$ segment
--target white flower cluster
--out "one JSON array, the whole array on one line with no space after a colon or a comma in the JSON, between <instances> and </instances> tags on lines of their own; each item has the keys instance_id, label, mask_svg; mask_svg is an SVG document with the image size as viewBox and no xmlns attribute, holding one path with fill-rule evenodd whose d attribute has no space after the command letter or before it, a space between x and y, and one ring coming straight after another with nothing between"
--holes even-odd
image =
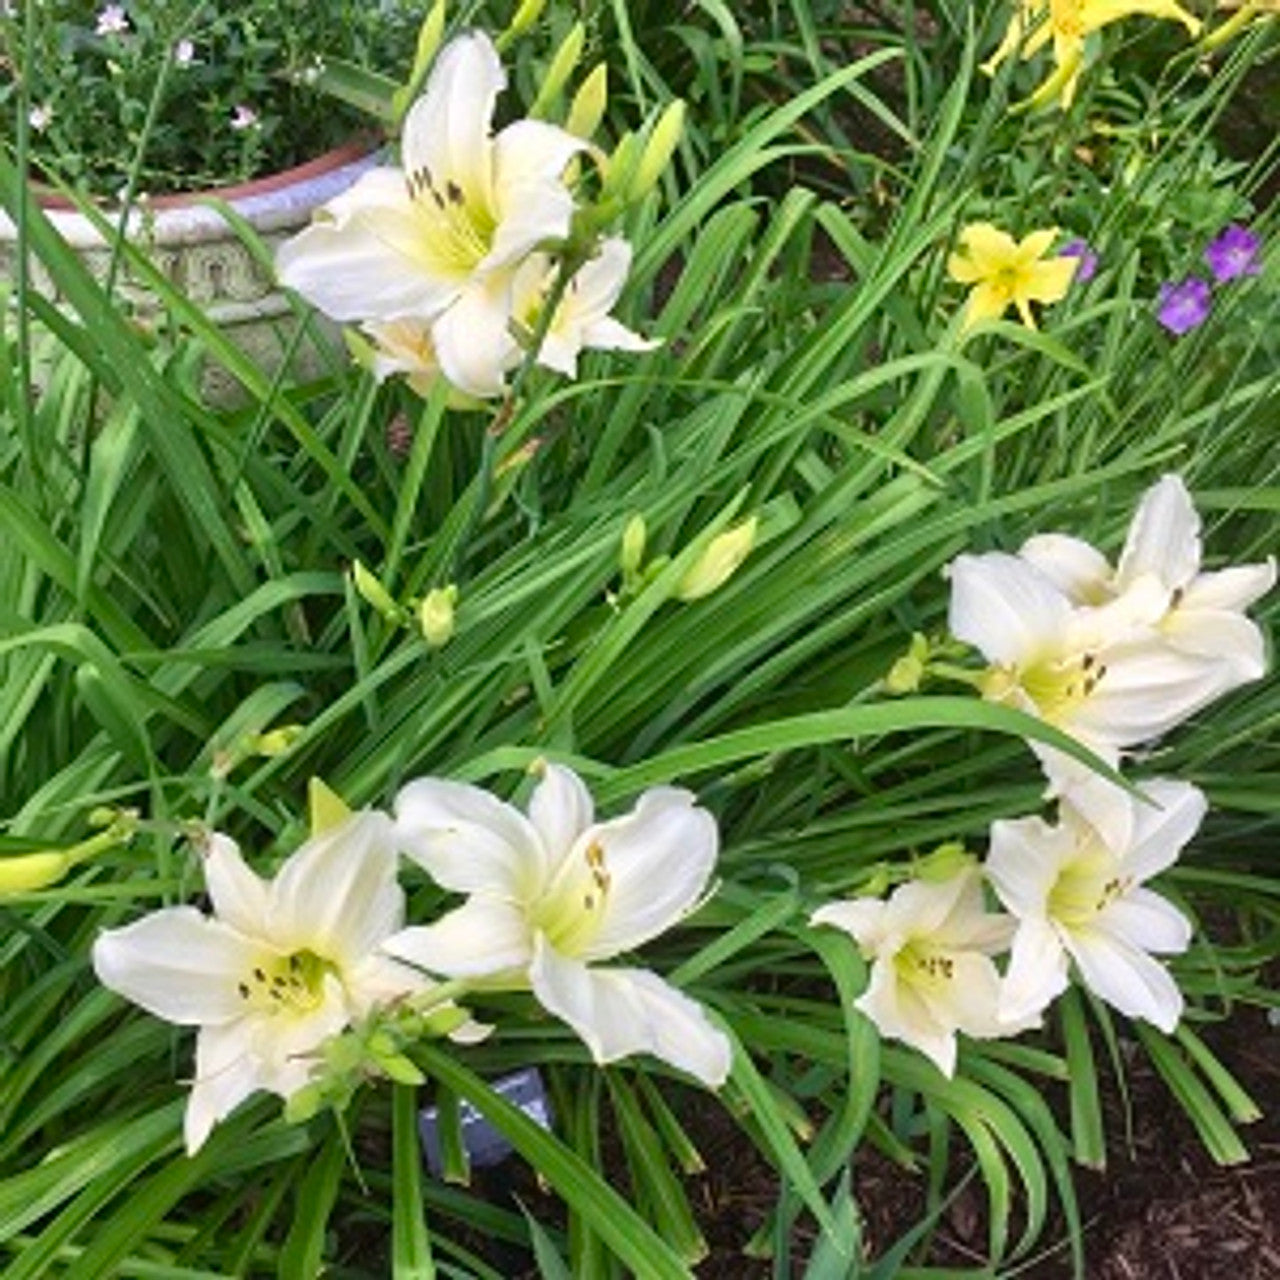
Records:
<instances>
[{"instance_id":1,"label":"white flower cluster","mask_svg":"<svg viewBox=\"0 0 1280 1280\"><path fill-rule=\"evenodd\" d=\"M1183 997L1166 968L1153 957L1185 951L1192 929L1182 912L1144 883L1173 864L1204 818L1207 800L1193 784L1165 778L1143 780L1136 796L1055 749L1033 742L1059 807L1056 826L1036 816L994 822L985 867L972 864L944 879L903 884L885 901L866 898L823 906L812 920L848 930L873 963L869 987L857 1004L884 1034L920 1048L948 1075L954 1070L957 1032L985 1038L1009 1035L1040 1023L1047 1006L1068 987L1072 963L1081 984L1122 1013L1172 1032L1182 1014ZM1202 573L1200 521L1181 478L1168 474L1143 496L1116 567L1083 540L1057 534L1032 537L1017 554L960 555L951 567L950 630L989 661L979 683L985 697L1040 717L1117 766L1124 752L1161 736L1223 694L1265 674L1266 652L1262 631L1243 611L1276 583L1275 561ZM1008 914L987 912L984 878ZM993 958L1007 949L1010 957L1002 973Z\"/></svg>"},{"instance_id":2,"label":"white flower cluster","mask_svg":"<svg viewBox=\"0 0 1280 1280\"><path fill-rule=\"evenodd\" d=\"M307 841L268 882L249 869L232 839L214 834L204 850L205 883L215 913L209 917L190 905L168 908L98 936L92 954L103 984L169 1022L198 1027L195 1076L185 1118L186 1149L197 1151L218 1121L260 1088L289 1099L317 1078L331 1037L381 1011L452 1004L440 995L436 978L454 979L447 989L530 990L543 1006L577 1031L599 1064L649 1051L714 1088L730 1073L730 1042L698 1004L648 969L594 966L646 943L675 924L701 902L718 855L716 821L683 789L654 788L625 816L598 823L589 791L571 769L547 764L524 813L473 786L432 777L412 781L397 795L393 816L372 810L354 813ZM405 895L396 878L400 851L422 866L444 888L467 896L465 902L432 924L405 927ZM492 1030L461 1016L451 1038L469 1043Z\"/></svg>"},{"instance_id":3,"label":"white flower cluster","mask_svg":"<svg viewBox=\"0 0 1280 1280\"><path fill-rule=\"evenodd\" d=\"M561 126L522 118L491 134L492 115L507 78L493 44L486 34L475 30L453 39L437 56L425 88L403 121L401 167L376 167L320 211L313 225L280 247L276 264L281 281L336 321L357 323L374 347L372 370L380 380L399 373L422 395L442 377L464 398L489 398L504 392L506 375L519 364L530 335L545 327L536 362L572 377L583 348L642 350L655 346L609 316L631 268L631 248L623 238L606 239L569 280L551 317L541 316L559 271L558 249L568 241L577 206L565 174L587 144Z\"/></svg>"}]
</instances>

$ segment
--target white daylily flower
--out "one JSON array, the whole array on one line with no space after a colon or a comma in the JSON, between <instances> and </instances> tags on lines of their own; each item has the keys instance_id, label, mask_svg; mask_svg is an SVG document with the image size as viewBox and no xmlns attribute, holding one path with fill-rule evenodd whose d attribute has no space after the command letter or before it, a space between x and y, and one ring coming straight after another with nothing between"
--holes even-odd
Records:
<instances>
[{"instance_id":1,"label":"white daylily flower","mask_svg":"<svg viewBox=\"0 0 1280 1280\"><path fill-rule=\"evenodd\" d=\"M570 280L544 336L536 362L569 377L576 377L578 354L585 349L648 351L662 343L644 338L609 315L625 285L633 256L630 244L620 237L603 240L596 255L581 267ZM514 285L514 310L517 321L533 332L545 299L556 275L555 261L546 255L539 254L529 257L517 273Z\"/></svg>"},{"instance_id":2,"label":"white daylily flower","mask_svg":"<svg viewBox=\"0 0 1280 1280\"><path fill-rule=\"evenodd\" d=\"M323 311L339 321L417 319L431 324L433 342L444 376L461 391L482 397L499 393L509 345L514 271L536 247L565 239L576 204L563 179L567 164L585 143L558 127L536 120L517 120L492 137L490 131L496 99L507 81L492 41L480 31L457 36L440 52L423 93L406 116L402 144L403 169L380 166L322 209L318 222L281 246L276 259L280 279Z\"/></svg>"},{"instance_id":3,"label":"white daylily flower","mask_svg":"<svg viewBox=\"0 0 1280 1280\"><path fill-rule=\"evenodd\" d=\"M592 967L638 947L671 927L696 906L712 874L719 847L715 821L687 791L664 787L645 791L630 814L604 822L595 822L591 797L581 780L568 768L549 765L530 799L527 815L478 788L430 777L408 783L395 800L399 846L447 889L468 895L467 901L431 926L409 928L383 944L387 953L444 976L493 980L489 985L529 986L540 1002L574 1029L601 1064L639 1052L649 1052L717 1088L730 1070L731 1045L698 1004L647 969Z\"/></svg>"},{"instance_id":4,"label":"white daylily flower","mask_svg":"<svg viewBox=\"0 0 1280 1280\"><path fill-rule=\"evenodd\" d=\"M429 397L437 382L444 377L432 339L430 325L425 321L406 319L366 322L360 329L374 344L370 370L378 382L403 374L410 389L423 398ZM451 387L448 397L450 407L473 408L479 403L475 397L464 394ZM511 362L518 358L518 348L513 339L510 344Z\"/></svg>"},{"instance_id":5,"label":"white daylily flower","mask_svg":"<svg viewBox=\"0 0 1280 1280\"><path fill-rule=\"evenodd\" d=\"M999 1022L996 1015L1001 979L991 956L1006 948L1013 924L1009 917L985 911L980 871L974 865L942 881L913 881L897 887L887 900L864 898L828 904L813 912L811 923L839 927L852 935L864 956L872 961L869 985L854 1005L875 1023L882 1036L903 1041L928 1056L947 1077L953 1075L957 1057L956 1032L983 1038L1012 1035L1018 1029Z\"/></svg>"},{"instance_id":6,"label":"white daylily flower","mask_svg":"<svg viewBox=\"0 0 1280 1280\"><path fill-rule=\"evenodd\" d=\"M210 918L190 905L159 910L123 928L104 931L93 945L93 964L102 983L165 1021L198 1027L195 1076L184 1123L187 1152L194 1154L217 1123L255 1090L267 1090L287 1098L308 1082L323 1042L382 1003L422 988L422 978L378 953L377 946L403 925L404 897L396 879L397 859L390 820L383 814L360 812L301 846L268 882L247 867L233 839L215 833L208 842L203 871L215 914Z\"/></svg>"},{"instance_id":7,"label":"white daylily flower","mask_svg":"<svg viewBox=\"0 0 1280 1280\"><path fill-rule=\"evenodd\" d=\"M1216 695L1263 676L1267 667L1263 632L1243 611L1276 584L1275 560L1201 573L1201 522L1181 477L1166 474L1145 493L1130 525L1123 550L1114 570L1102 554L1084 541L1061 534L1039 535L1027 541L1018 554L1049 577L1075 604L1100 605L1140 591L1154 603L1151 623L1174 652L1210 664L1217 679Z\"/></svg>"},{"instance_id":8,"label":"white daylily flower","mask_svg":"<svg viewBox=\"0 0 1280 1280\"><path fill-rule=\"evenodd\" d=\"M1207 807L1203 794L1190 784L1161 778L1141 784L1150 804L1099 778L1085 786L1073 788L1062 798L1058 827L1034 817L994 822L986 872L1003 904L1019 921L999 1005L1001 1019L1017 1023L1038 1016L1068 985L1069 960L1073 960L1085 986L1125 1015L1145 1019L1168 1034L1181 1017L1184 999L1168 972L1152 955L1185 951L1192 933L1188 921L1171 903L1142 884L1172 864L1199 826Z\"/></svg>"},{"instance_id":9,"label":"white daylily flower","mask_svg":"<svg viewBox=\"0 0 1280 1280\"><path fill-rule=\"evenodd\" d=\"M1169 595L1153 576L1143 576L1116 597L1096 605L1076 604L1043 569L1022 556L989 553L959 556L950 567L951 591L949 626L954 636L977 647L991 664L981 683L984 697L1028 711L1081 741L1114 764L1121 750L1161 736L1222 692L1222 674L1215 662L1172 646L1157 624Z\"/></svg>"}]
</instances>

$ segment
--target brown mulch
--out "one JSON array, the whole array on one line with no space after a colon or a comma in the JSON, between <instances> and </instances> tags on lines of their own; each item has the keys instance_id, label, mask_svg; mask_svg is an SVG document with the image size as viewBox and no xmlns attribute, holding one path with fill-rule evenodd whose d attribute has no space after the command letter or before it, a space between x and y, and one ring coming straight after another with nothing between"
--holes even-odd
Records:
<instances>
[{"instance_id":1,"label":"brown mulch","mask_svg":"<svg viewBox=\"0 0 1280 1280\"><path fill-rule=\"evenodd\" d=\"M1247 1164L1225 1168L1213 1164L1192 1126L1140 1052L1129 1070L1133 1130L1131 1146L1125 1142L1123 1114L1117 1091L1107 1090L1109 1166L1105 1172L1075 1171L1085 1238L1087 1280L1277 1280L1280 1276L1280 1032L1258 1010L1240 1010L1230 1021L1208 1029L1204 1037L1266 1114L1242 1132L1253 1158ZM698 1280L763 1280L773 1274L769 1263L744 1257L740 1250L772 1210L777 1187L774 1172L729 1123L709 1116L696 1132L709 1168L699 1187L700 1221L712 1252L697 1269ZM923 1180L867 1148L854 1161L855 1185L869 1256L878 1256L922 1217L925 1201ZM981 1267L985 1261L985 1195L976 1178L953 1201L919 1263L960 1269ZM1007 1266L1000 1274L1034 1280L1066 1280L1072 1273L1060 1218L1036 1258ZM797 1257L803 1257L811 1237L803 1220L794 1237ZM797 1261L791 1273L803 1274Z\"/></svg>"}]
</instances>

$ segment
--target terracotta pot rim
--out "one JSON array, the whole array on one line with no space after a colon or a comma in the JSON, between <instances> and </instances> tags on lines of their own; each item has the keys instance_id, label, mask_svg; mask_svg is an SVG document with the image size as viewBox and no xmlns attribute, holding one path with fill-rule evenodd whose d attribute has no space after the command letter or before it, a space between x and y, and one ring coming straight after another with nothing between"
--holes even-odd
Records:
<instances>
[{"instance_id":1,"label":"terracotta pot rim","mask_svg":"<svg viewBox=\"0 0 1280 1280\"><path fill-rule=\"evenodd\" d=\"M239 200L262 196L315 179L368 156L377 149L381 141L376 135L368 134L356 137L325 152L309 161L244 182L186 192L174 192L148 196L146 206L155 209L179 208L196 204L206 199ZM41 207L53 210L75 210L78 206L76 201L33 182L31 186ZM119 208L116 204L98 200L98 205L108 209Z\"/></svg>"}]
</instances>

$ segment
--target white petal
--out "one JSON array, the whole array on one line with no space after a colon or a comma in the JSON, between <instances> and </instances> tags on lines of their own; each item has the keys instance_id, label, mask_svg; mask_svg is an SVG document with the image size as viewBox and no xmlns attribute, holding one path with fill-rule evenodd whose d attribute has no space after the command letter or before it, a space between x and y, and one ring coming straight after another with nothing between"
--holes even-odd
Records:
<instances>
[{"instance_id":1,"label":"white petal","mask_svg":"<svg viewBox=\"0 0 1280 1280\"><path fill-rule=\"evenodd\" d=\"M1200 574L1186 587L1177 611L1218 610L1239 611L1246 608L1264 595L1275 585L1277 573L1276 561L1270 557L1266 562L1252 565L1234 566L1218 571Z\"/></svg>"},{"instance_id":2,"label":"white petal","mask_svg":"<svg viewBox=\"0 0 1280 1280\"><path fill-rule=\"evenodd\" d=\"M534 993L548 1010L569 1024L587 1044L596 1062L602 1064L645 1051L692 1075L711 1088L718 1088L728 1078L732 1057L729 1039L712 1024L702 1006L651 972L643 969L589 969L579 961L561 956L539 934L530 976Z\"/></svg>"},{"instance_id":3,"label":"white petal","mask_svg":"<svg viewBox=\"0 0 1280 1280\"><path fill-rule=\"evenodd\" d=\"M563 182L563 172L573 156L584 149L585 144L559 127L539 121L521 119L504 129L494 141L494 200L498 221L489 255L481 263L482 271L516 263L542 244L566 239L576 207L573 196Z\"/></svg>"},{"instance_id":4,"label":"white petal","mask_svg":"<svg viewBox=\"0 0 1280 1280\"><path fill-rule=\"evenodd\" d=\"M910 937L933 938L938 935L972 886L975 878L966 873L940 881L913 880L899 886L889 897L884 922L886 933L893 937Z\"/></svg>"},{"instance_id":5,"label":"white petal","mask_svg":"<svg viewBox=\"0 0 1280 1280\"><path fill-rule=\"evenodd\" d=\"M989 851L984 870L1003 905L1016 916L1022 919L1044 917L1048 896L1058 878L1059 868L1074 848L1074 839L1067 829L1051 827L1037 816L1011 820L997 820L991 826Z\"/></svg>"},{"instance_id":6,"label":"white petal","mask_svg":"<svg viewBox=\"0 0 1280 1280\"><path fill-rule=\"evenodd\" d=\"M1072 609L1067 599L1037 568L1016 557L998 552L981 555L960 555L950 566L951 593L948 625L953 635L979 649L990 662L1002 665L1018 665L1062 644Z\"/></svg>"},{"instance_id":7,"label":"white petal","mask_svg":"<svg viewBox=\"0 0 1280 1280\"><path fill-rule=\"evenodd\" d=\"M705 890L718 856L719 837L715 819L704 809L696 806L694 795L681 789L661 787L644 792L631 814L588 829L579 839L574 856L584 857L594 844L603 851L604 867L609 878L599 930L583 952L584 959L603 959L636 947L665 931L688 913Z\"/></svg>"},{"instance_id":8,"label":"white petal","mask_svg":"<svg viewBox=\"0 0 1280 1280\"><path fill-rule=\"evenodd\" d=\"M498 273L477 278L461 289L453 303L431 323L431 336L441 371L452 385L468 395L483 399L501 395L505 387L505 373L519 360L519 347L510 331L512 312L510 273Z\"/></svg>"},{"instance_id":9,"label":"white petal","mask_svg":"<svg viewBox=\"0 0 1280 1280\"><path fill-rule=\"evenodd\" d=\"M155 912L125 927L102 932L94 943L92 955L95 971L102 984L162 1019L182 1025L222 1023L240 1017L244 1006L236 986L255 963L259 953L250 941L220 922L207 918L192 907L176 907Z\"/></svg>"},{"instance_id":10,"label":"white petal","mask_svg":"<svg viewBox=\"0 0 1280 1280\"><path fill-rule=\"evenodd\" d=\"M1017 554L1037 569L1076 604L1096 604L1106 597L1113 572L1107 559L1086 541L1061 534L1035 535L1024 543Z\"/></svg>"},{"instance_id":11,"label":"white petal","mask_svg":"<svg viewBox=\"0 0 1280 1280\"><path fill-rule=\"evenodd\" d=\"M1179 607L1171 611L1162 628L1162 633L1174 649L1201 659L1207 659L1219 677L1219 693L1225 693L1238 686L1261 678L1267 670L1266 642L1259 626L1241 613L1224 610L1191 609Z\"/></svg>"},{"instance_id":12,"label":"white petal","mask_svg":"<svg viewBox=\"0 0 1280 1280\"><path fill-rule=\"evenodd\" d=\"M1012 1031L1017 1027L1039 1024L1043 1010L1065 990L1068 984L1068 958L1056 930L1046 920L1029 917L1022 921L1013 939L1009 966L1002 984L998 1007L998 1020Z\"/></svg>"},{"instance_id":13,"label":"white petal","mask_svg":"<svg viewBox=\"0 0 1280 1280\"><path fill-rule=\"evenodd\" d=\"M250 1035L250 1052L256 1060L263 1088L287 1098L308 1082L320 1060L322 1044L350 1024L352 1011L348 1007L343 986L333 974L326 974L322 988L320 1004L303 1014L250 1016L244 1020Z\"/></svg>"},{"instance_id":14,"label":"white petal","mask_svg":"<svg viewBox=\"0 0 1280 1280\"><path fill-rule=\"evenodd\" d=\"M813 912L810 918L811 925L826 925L844 930L851 935L865 953L871 955L878 951L885 939L885 920L887 905L883 900L872 898L860 898L826 904Z\"/></svg>"},{"instance_id":15,"label":"white petal","mask_svg":"<svg viewBox=\"0 0 1280 1280\"><path fill-rule=\"evenodd\" d=\"M950 1025L970 1036L989 1038L1010 1034L996 1018L1001 990L1000 976L993 961L987 956L973 951L953 952L946 953L951 966L951 976L943 986L922 988L922 996L932 1009L939 1025Z\"/></svg>"},{"instance_id":16,"label":"white petal","mask_svg":"<svg viewBox=\"0 0 1280 1280\"><path fill-rule=\"evenodd\" d=\"M656 349L662 345L662 340L649 339L625 326L612 317L604 316L584 325L582 332L582 344L583 348L642 352Z\"/></svg>"},{"instance_id":17,"label":"white petal","mask_svg":"<svg viewBox=\"0 0 1280 1280\"><path fill-rule=\"evenodd\" d=\"M406 928L388 939L381 948L387 954L409 962L428 973L446 977L475 977L526 969L532 956L530 928L524 913L514 904L477 895L430 925Z\"/></svg>"},{"instance_id":18,"label":"white petal","mask_svg":"<svg viewBox=\"0 0 1280 1280\"><path fill-rule=\"evenodd\" d=\"M543 846L554 861L568 854L577 839L594 822L594 805L589 791L575 771L564 766L547 764L530 798L528 810L529 819L541 838Z\"/></svg>"},{"instance_id":19,"label":"white petal","mask_svg":"<svg viewBox=\"0 0 1280 1280\"><path fill-rule=\"evenodd\" d=\"M269 897L269 883L250 869L245 862L235 841L216 831L210 837L203 858L203 869L206 885L216 916L242 934L258 938L266 938Z\"/></svg>"},{"instance_id":20,"label":"white petal","mask_svg":"<svg viewBox=\"0 0 1280 1280\"><path fill-rule=\"evenodd\" d=\"M1185 587L1196 575L1201 560L1200 520L1181 477L1171 474L1163 477L1146 492L1133 519L1117 568L1117 584L1122 589L1142 575L1153 575L1169 588Z\"/></svg>"},{"instance_id":21,"label":"white petal","mask_svg":"<svg viewBox=\"0 0 1280 1280\"><path fill-rule=\"evenodd\" d=\"M205 1026L199 1033L196 1045L196 1078L193 1083L184 1118L184 1135L187 1154L192 1156L204 1143L215 1124L226 1117L246 1098L263 1086L255 1060L248 1054L248 1043L243 1024L237 1021L219 1026Z\"/></svg>"},{"instance_id":22,"label":"white petal","mask_svg":"<svg viewBox=\"0 0 1280 1280\"><path fill-rule=\"evenodd\" d=\"M1186 950L1190 943L1192 932L1190 921L1170 902L1155 892L1142 888L1135 888L1106 907L1093 922L1092 928L1106 932L1138 949L1161 954L1177 954Z\"/></svg>"},{"instance_id":23,"label":"white petal","mask_svg":"<svg viewBox=\"0 0 1280 1280\"><path fill-rule=\"evenodd\" d=\"M878 960L872 965L868 989L853 1004L874 1023L882 1037L897 1039L917 1049L931 1059L945 1076L951 1077L954 1073L957 1051L954 1026L939 1021L933 1010L908 983L899 980L896 965L890 960Z\"/></svg>"},{"instance_id":24,"label":"white petal","mask_svg":"<svg viewBox=\"0 0 1280 1280\"><path fill-rule=\"evenodd\" d=\"M1165 967L1145 953L1116 939L1113 935L1095 929L1074 931L1065 941L1085 983L1094 993L1125 1015L1147 1020L1166 1033L1171 1033L1181 1016L1184 999Z\"/></svg>"},{"instance_id":25,"label":"white petal","mask_svg":"<svg viewBox=\"0 0 1280 1280\"><path fill-rule=\"evenodd\" d=\"M491 39L481 31L469 31L455 38L439 52L422 95L412 106L404 121L402 152L405 170L411 174L427 171L437 189L443 192L449 181L457 185L469 201L478 202L485 210L494 208L491 181L492 147L490 128L497 97L506 84L506 77Z\"/></svg>"},{"instance_id":26,"label":"white petal","mask_svg":"<svg viewBox=\"0 0 1280 1280\"><path fill-rule=\"evenodd\" d=\"M1063 728L1090 741L1104 742L1120 749L1161 737L1219 696L1223 685L1223 670L1214 660L1179 653L1170 647L1153 643L1109 651L1104 657L1105 672L1092 695L1082 700L1061 718Z\"/></svg>"},{"instance_id":27,"label":"white petal","mask_svg":"<svg viewBox=\"0 0 1280 1280\"><path fill-rule=\"evenodd\" d=\"M455 298L461 278L440 271L436 258L426 251L423 226L407 191L402 191L393 205L361 206L341 221L317 222L280 246L275 259L279 280L329 316L343 322L416 316L424 319L436 314Z\"/></svg>"},{"instance_id":28,"label":"white petal","mask_svg":"<svg viewBox=\"0 0 1280 1280\"><path fill-rule=\"evenodd\" d=\"M405 785L394 802L399 847L425 869L442 887L462 893L483 892L528 902L541 888L548 864L538 833L522 813L480 788L444 779L422 778Z\"/></svg>"},{"instance_id":29,"label":"white petal","mask_svg":"<svg viewBox=\"0 0 1280 1280\"><path fill-rule=\"evenodd\" d=\"M1192 784L1168 779L1153 779L1140 784L1144 793L1153 803L1148 804L1134 803L1134 831L1131 846L1121 853L1121 864L1125 873L1141 883L1173 864L1182 849L1196 833L1207 811L1207 801L1203 793Z\"/></svg>"},{"instance_id":30,"label":"white petal","mask_svg":"<svg viewBox=\"0 0 1280 1280\"><path fill-rule=\"evenodd\" d=\"M1133 842L1137 812L1141 808L1150 808L1156 803L1153 799L1146 801L1135 798L1122 787L1089 770L1078 773L1066 779L1057 791L1063 825L1075 831L1074 840L1078 843L1093 834L1109 849L1119 854L1130 847Z\"/></svg>"},{"instance_id":31,"label":"white petal","mask_svg":"<svg viewBox=\"0 0 1280 1280\"><path fill-rule=\"evenodd\" d=\"M385 814L364 810L307 842L282 865L271 887L272 939L284 951L308 949L344 967L352 966L403 924L404 897L396 878L397 860L394 828Z\"/></svg>"}]
</instances>

